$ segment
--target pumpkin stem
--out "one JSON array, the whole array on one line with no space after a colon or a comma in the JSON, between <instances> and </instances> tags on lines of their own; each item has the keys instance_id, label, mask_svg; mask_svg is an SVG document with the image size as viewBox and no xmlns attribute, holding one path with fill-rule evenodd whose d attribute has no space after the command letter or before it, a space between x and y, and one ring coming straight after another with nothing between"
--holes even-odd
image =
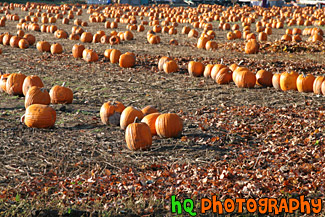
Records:
<instances>
[{"instance_id":1,"label":"pumpkin stem","mask_svg":"<svg viewBox=\"0 0 325 217\"><path fill-rule=\"evenodd\" d=\"M224 60L225 59L221 58L220 64L223 64Z\"/></svg>"},{"instance_id":2,"label":"pumpkin stem","mask_svg":"<svg viewBox=\"0 0 325 217\"><path fill-rule=\"evenodd\" d=\"M170 51L167 51L167 57L170 57Z\"/></svg>"},{"instance_id":3,"label":"pumpkin stem","mask_svg":"<svg viewBox=\"0 0 325 217\"><path fill-rule=\"evenodd\" d=\"M63 82L62 87L64 87L66 83L67 82Z\"/></svg>"},{"instance_id":4,"label":"pumpkin stem","mask_svg":"<svg viewBox=\"0 0 325 217\"><path fill-rule=\"evenodd\" d=\"M112 45L110 45L110 49L112 49Z\"/></svg>"},{"instance_id":5,"label":"pumpkin stem","mask_svg":"<svg viewBox=\"0 0 325 217\"><path fill-rule=\"evenodd\" d=\"M245 60L241 60L238 64L238 66L242 64L244 61Z\"/></svg>"},{"instance_id":6,"label":"pumpkin stem","mask_svg":"<svg viewBox=\"0 0 325 217\"><path fill-rule=\"evenodd\" d=\"M137 116L136 116L134 120L134 123L139 123L140 122Z\"/></svg>"}]
</instances>

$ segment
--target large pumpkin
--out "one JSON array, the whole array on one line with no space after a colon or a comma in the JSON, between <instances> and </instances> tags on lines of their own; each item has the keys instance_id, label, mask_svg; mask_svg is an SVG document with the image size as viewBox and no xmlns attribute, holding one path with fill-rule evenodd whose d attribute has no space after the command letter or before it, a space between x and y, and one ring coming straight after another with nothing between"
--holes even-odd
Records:
<instances>
[{"instance_id":1,"label":"large pumpkin","mask_svg":"<svg viewBox=\"0 0 325 217\"><path fill-rule=\"evenodd\" d=\"M85 46L81 44L75 44L72 48L72 54L74 58L82 58L82 55L85 48Z\"/></svg>"},{"instance_id":2,"label":"large pumpkin","mask_svg":"<svg viewBox=\"0 0 325 217\"><path fill-rule=\"evenodd\" d=\"M56 119L56 111L51 107L47 105L38 104L34 104L27 107L25 114L22 118L22 120L26 125L26 126L34 128L49 128L53 126L54 126Z\"/></svg>"},{"instance_id":3,"label":"large pumpkin","mask_svg":"<svg viewBox=\"0 0 325 217\"><path fill-rule=\"evenodd\" d=\"M148 115L152 113L157 113L158 111L154 106L150 105L149 105L145 107L141 110L144 115L144 116Z\"/></svg>"},{"instance_id":4,"label":"large pumpkin","mask_svg":"<svg viewBox=\"0 0 325 217\"><path fill-rule=\"evenodd\" d=\"M218 73L216 74L215 79L216 83L221 84L227 84L231 82L232 80L232 74L233 72L227 67L220 69Z\"/></svg>"},{"instance_id":5,"label":"large pumpkin","mask_svg":"<svg viewBox=\"0 0 325 217\"><path fill-rule=\"evenodd\" d=\"M101 108L100 111L100 115L102 123L106 125L110 124L115 125L119 125L120 121L120 118L121 114L125 108L125 107L121 102L117 101L109 101L105 103L104 103Z\"/></svg>"},{"instance_id":6,"label":"large pumpkin","mask_svg":"<svg viewBox=\"0 0 325 217\"><path fill-rule=\"evenodd\" d=\"M172 137L176 137L180 136L183 129L183 122L182 120L177 114L173 113L165 113L167 114L163 114L159 115L157 119L156 118L155 126L157 133L160 137L164 137L168 138Z\"/></svg>"},{"instance_id":7,"label":"large pumpkin","mask_svg":"<svg viewBox=\"0 0 325 217\"><path fill-rule=\"evenodd\" d=\"M152 137L149 126L145 123L136 123L136 122L128 125L126 129L125 135L125 139L127 144L127 147L131 150L135 150L133 151L140 150L144 150L150 148L152 144Z\"/></svg>"},{"instance_id":8,"label":"large pumpkin","mask_svg":"<svg viewBox=\"0 0 325 217\"><path fill-rule=\"evenodd\" d=\"M144 116L141 110L138 109L132 106L128 106L130 107L125 108L122 113L121 116L120 121L120 125L121 129L125 130L130 123L134 122L135 118L137 117L140 122Z\"/></svg>"},{"instance_id":9,"label":"large pumpkin","mask_svg":"<svg viewBox=\"0 0 325 217\"><path fill-rule=\"evenodd\" d=\"M14 74L10 74L7 80L6 85L6 90L8 94L15 95L23 95L23 91L22 88L24 80L26 77L27 76L21 73L12 73Z\"/></svg>"},{"instance_id":10,"label":"large pumpkin","mask_svg":"<svg viewBox=\"0 0 325 217\"><path fill-rule=\"evenodd\" d=\"M170 60L172 60L172 58L168 56L164 56L160 58L158 64L158 69L161 71L163 71L163 67L164 63Z\"/></svg>"},{"instance_id":11,"label":"large pumpkin","mask_svg":"<svg viewBox=\"0 0 325 217\"><path fill-rule=\"evenodd\" d=\"M25 108L33 104L42 104L46 105L50 104L51 100L49 93L43 88L38 87L36 86L32 86L27 92L25 98Z\"/></svg>"}]
</instances>

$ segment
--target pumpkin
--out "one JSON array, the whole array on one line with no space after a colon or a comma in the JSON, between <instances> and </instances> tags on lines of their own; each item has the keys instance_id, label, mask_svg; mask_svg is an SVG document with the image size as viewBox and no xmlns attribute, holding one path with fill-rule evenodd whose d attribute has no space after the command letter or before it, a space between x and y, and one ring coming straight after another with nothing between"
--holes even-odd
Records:
<instances>
[{"instance_id":1,"label":"pumpkin","mask_svg":"<svg viewBox=\"0 0 325 217\"><path fill-rule=\"evenodd\" d=\"M137 123L135 119L135 122L128 125L126 129L125 136L125 141L126 139L127 146L129 149L134 151L139 150L144 150L150 148L152 144L152 137L149 126L145 123Z\"/></svg>"},{"instance_id":2,"label":"pumpkin","mask_svg":"<svg viewBox=\"0 0 325 217\"><path fill-rule=\"evenodd\" d=\"M164 63L170 60L173 60L171 59L173 58L169 57L169 53L168 52L168 56L164 56L159 59L158 65L158 69L161 71L163 71L163 67Z\"/></svg>"},{"instance_id":3,"label":"pumpkin","mask_svg":"<svg viewBox=\"0 0 325 217\"><path fill-rule=\"evenodd\" d=\"M191 76L198 77L203 75L204 69L204 64L200 62L192 61L190 61L188 65L188 71Z\"/></svg>"},{"instance_id":4,"label":"pumpkin","mask_svg":"<svg viewBox=\"0 0 325 217\"><path fill-rule=\"evenodd\" d=\"M101 35L97 33L93 35L93 38L92 43L99 43L102 36L103 35Z\"/></svg>"},{"instance_id":5,"label":"pumpkin","mask_svg":"<svg viewBox=\"0 0 325 217\"><path fill-rule=\"evenodd\" d=\"M37 41L36 47L38 51L43 52L50 52L50 50L51 46L49 42L45 41L39 41L38 43Z\"/></svg>"},{"instance_id":6,"label":"pumpkin","mask_svg":"<svg viewBox=\"0 0 325 217\"><path fill-rule=\"evenodd\" d=\"M89 63L90 62L94 62L98 61L99 58L97 53L91 49L84 49L82 52L82 57L85 61Z\"/></svg>"},{"instance_id":7,"label":"pumpkin","mask_svg":"<svg viewBox=\"0 0 325 217\"><path fill-rule=\"evenodd\" d=\"M292 37L292 41L295 42L301 42L302 40L301 36L299 35L295 35Z\"/></svg>"},{"instance_id":8,"label":"pumpkin","mask_svg":"<svg viewBox=\"0 0 325 217\"><path fill-rule=\"evenodd\" d=\"M80 41L86 43L91 43L93 39L93 37L92 33L88 32L84 32L81 34Z\"/></svg>"},{"instance_id":9,"label":"pumpkin","mask_svg":"<svg viewBox=\"0 0 325 217\"><path fill-rule=\"evenodd\" d=\"M132 32L128 31L124 32L123 36L124 34L124 39L127 40L132 40L134 37Z\"/></svg>"},{"instance_id":10,"label":"pumpkin","mask_svg":"<svg viewBox=\"0 0 325 217\"><path fill-rule=\"evenodd\" d=\"M117 101L109 101L105 103L104 103L101 108L100 111L100 115L102 123L106 125L111 124L116 126L120 124L120 118L121 114L125 108L125 107L121 102Z\"/></svg>"},{"instance_id":11,"label":"pumpkin","mask_svg":"<svg viewBox=\"0 0 325 217\"><path fill-rule=\"evenodd\" d=\"M21 40L21 38L17 36L13 36L10 38L10 42L9 43L11 47L15 47L17 48L20 46L18 45L20 38Z\"/></svg>"},{"instance_id":12,"label":"pumpkin","mask_svg":"<svg viewBox=\"0 0 325 217\"><path fill-rule=\"evenodd\" d=\"M113 49L110 53L110 62L113 63L118 63L119 61L119 59L121 55L121 51L116 49Z\"/></svg>"},{"instance_id":13,"label":"pumpkin","mask_svg":"<svg viewBox=\"0 0 325 217\"><path fill-rule=\"evenodd\" d=\"M49 94L51 98L51 103L54 104L68 104L72 103L73 99L73 93L71 89L63 86L66 84L64 82L62 86L56 85L52 87L49 93Z\"/></svg>"},{"instance_id":14,"label":"pumpkin","mask_svg":"<svg viewBox=\"0 0 325 217\"><path fill-rule=\"evenodd\" d=\"M211 72L211 77L214 81L217 74L221 69L226 67L226 65L223 65L223 61L222 59L220 64L215 64L212 69Z\"/></svg>"},{"instance_id":15,"label":"pumpkin","mask_svg":"<svg viewBox=\"0 0 325 217\"><path fill-rule=\"evenodd\" d=\"M72 54L74 58L82 58L82 55L85 48L85 46L80 44L75 44L72 48Z\"/></svg>"},{"instance_id":16,"label":"pumpkin","mask_svg":"<svg viewBox=\"0 0 325 217\"><path fill-rule=\"evenodd\" d=\"M281 90L285 91L292 90L297 90L297 83L298 73L293 71L289 72L286 71L286 72L281 73L280 80L280 84Z\"/></svg>"},{"instance_id":17,"label":"pumpkin","mask_svg":"<svg viewBox=\"0 0 325 217\"><path fill-rule=\"evenodd\" d=\"M104 52L104 56L106 59L110 59L110 54L113 49L106 49Z\"/></svg>"},{"instance_id":18,"label":"pumpkin","mask_svg":"<svg viewBox=\"0 0 325 217\"><path fill-rule=\"evenodd\" d=\"M321 91L324 96L325 94L325 82L323 82L321 86Z\"/></svg>"},{"instance_id":19,"label":"pumpkin","mask_svg":"<svg viewBox=\"0 0 325 217\"><path fill-rule=\"evenodd\" d=\"M55 30L54 36L59 39L67 39L68 37L68 33L66 31L62 30L57 30L56 32Z\"/></svg>"},{"instance_id":20,"label":"pumpkin","mask_svg":"<svg viewBox=\"0 0 325 217\"><path fill-rule=\"evenodd\" d=\"M3 37L2 41L3 45L10 45L10 40L12 36L10 33L5 33L5 35Z\"/></svg>"},{"instance_id":21,"label":"pumpkin","mask_svg":"<svg viewBox=\"0 0 325 217\"><path fill-rule=\"evenodd\" d=\"M244 67L237 67L235 71L232 73L234 74L233 79L234 83L240 88L252 88L255 86L256 82L256 78L255 74L251 72L248 68Z\"/></svg>"},{"instance_id":22,"label":"pumpkin","mask_svg":"<svg viewBox=\"0 0 325 217\"><path fill-rule=\"evenodd\" d=\"M177 46L179 44L177 40L173 39L172 39L169 41L169 45L173 45Z\"/></svg>"},{"instance_id":23,"label":"pumpkin","mask_svg":"<svg viewBox=\"0 0 325 217\"><path fill-rule=\"evenodd\" d=\"M264 32L260 32L258 36L259 41L267 41L267 34Z\"/></svg>"},{"instance_id":24,"label":"pumpkin","mask_svg":"<svg viewBox=\"0 0 325 217\"><path fill-rule=\"evenodd\" d=\"M26 124L26 126L34 128L49 128L54 126L56 119L56 111L51 107L47 105L37 104L33 104L29 106L28 106L25 113L22 118L21 120Z\"/></svg>"},{"instance_id":25,"label":"pumpkin","mask_svg":"<svg viewBox=\"0 0 325 217\"><path fill-rule=\"evenodd\" d=\"M100 43L105 44L109 43L110 36L106 35L103 35L100 39Z\"/></svg>"},{"instance_id":26,"label":"pumpkin","mask_svg":"<svg viewBox=\"0 0 325 217\"><path fill-rule=\"evenodd\" d=\"M211 40L207 42L205 46L205 49L208 50L216 50L218 47L218 45L216 41L211 41Z\"/></svg>"},{"instance_id":27,"label":"pumpkin","mask_svg":"<svg viewBox=\"0 0 325 217\"><path fill-rule=\"evenodd\" d=\"M168 73L172 73L178 71L179 68L177 64L174 60L168 60L170 61L166 61L163 65L163 68L164 72L170 74Z\"/></svg>"},{"instance_id":28,"label":"pumpkin","mask_svg":"<svg viewBox=\"0 0 325 217\"><path fill-rule=\"evenodd\" d=\"M136 59L134 54L129 52L125 52L127 53L120 55L119 60L119 66L123 68L129 68L134 66L135 64Z\"/></svg>"},{"instance_id":29,"label":"pumpkin","mask_svg":"<svg viewBox=\"0 0 325 217\"><path fill-rule=\"evenodd\" d=\"M26 77L27 76L21 73L13 73L9 75L6 82L6 90L8 94L15 95L23 95L22 87L23 85L24 80Z\"/></svg>"},{"instance_id":30,"label":"pumpkin","mask_svg":"<svg viewBox=\"0 0 325 217\"><path fill-rule=\"evenodd\" d=\"M25 49L29 47L29 44L27 40L25 39L20 39L18 43L18 47L22 49Z\"/></svg>"},{"instance_id":31,"label":"pumpkin","mask_svg":"<svg viewBox=\"0 0 325 217\"><path fill-rule=\"evenodd\" d=\"M214 65L212 64L208 64L207 66L206 64L203 74L205 78L211 78L211 71Z\"/></svg>"},{"instance_id":32,"label":"pumpkin","mask_svg":"<svg viewBox=\"0 0 325 217\"><path fill-rule=\"evenodd\" d=\"M169 138L173 137L177 137L181 135L183 128L183 122L182 120L177 114L173 113L165 113L167 114L162 114L158 116L155 123L155 127L157 134L161 137Z\"/></svg>"},{"instance_id":33,"label":"pumpkin","mask_svg":"<svg viewBox=\"0 0 325 217\"><path fill-rule=\"evenodd\" d=\"M138 120L143 120L141 119L145 116L144 115L141 110L138 109L132 106L128 106L130 107L125 108L122 113L121 116L120 121L120 125L121 129L125 130L126 129L128 125L132 123L137 116Z\"/></svg>"},{"instance_id":34,"label":"pumpkin","mask_svg":"<svg viewBox=\"0 0 325 217\"><path fill-rule=\"evenodd\" d=\"M197 48L202 49L204 49L206 45L206 43L210 40L208 38L203 36L204 37L200 37L198 40L197 44Z\"/></svg>"},{"instance_id":35,"label":"pumpkin","mask_svg":"<svg viewBox=\"0 0 325 217\"><path fill-rule=\"evenodd\" d=\"M227 34L227 38L228 40L232 40L236 39L236 35L232 32L228 32Z\"/></svg>"},{"instance_id":36,"label":"pumpkin","mask_svg":"<svg viewBox=\"0 0 325 217\"><path fill-rule=\"evenodd\" d=\"M313 92L316 94L320 94L318 95L322 94L321 89L322 84L325 80L325 77L323 76L319 76L315 78L313 85Z\"/></svg>"},{"instance_id":37,"label":"pumpkin","mask_svg":"<svg viewBox=\"0 0 325 217\"><path fill-rule=\"evenodd\" d=\"M24 96L26 96L27 93L30 87L31 88L32 86L36 86L41 88L45 86L44 85L42 81L39 76L35 75L29 75L31 76L27 76L24 80L22 87L22 91Z\"/></svg>"},{"instance_id":38,"label":"pumpkin","mask_svg":"<svg viewBox=\"0 0 325 217\"><path fill-rule=\"evenodd\" d=\"M119 44L120 42L120 38L121 37L117 36L114 35L110 37L109 42L111 45Z\"/></svg>"},{"instance_id":39,"label":"pumpkin","mask_svg":"<svg viewBox=\"0 0 325 217\"><path fill-rule=\"evenodd\" d=\"M259 49L259 43L255 40L257 39L250 39L245 45L245 53L248 54L254 54L258 53Z\"/></svg>"},{"instance_id":40,"label":"pumpkin","mask_svg":"<svg viewBox=\"0 0 325 217\"><path fill-rule=\"evenodd\" d=\"M145 116L141 121L141 122L145 123L149 126L151 133L151 135L157 135L156 126L155 128L155 123L158 117L159 115L160 117L160 113L156 112L157 113L152 113Z\"/></svg>"},{"instance_id":41,"label":"pumpkin","mask_svg":"<svg viewBox=\"0 0 325 217\"><path fill-rule=\"evenodd\" d=\"M1 74L0 81L0 92L6 92L6 83L8 78L10 74L3 74L2 76Z\"/></svg>"},{"instance_id":42,"label":"pumpkin","mask_svg":"<svg viewBox=\"0 0 325 217\"><path fill-rule=\"evenodd\" d=\"M272 79L273 75L272 72L267 71L262 69L263 70L259 70L256 74L256 84L260 86L267 87L271 87L272 85Z\"/></svg>"},{"instance_id":43,"label":"pumpkin","mask_svg":"<svg viewBox=\"0 0 325 217\"><path fill-rule=\"evenodd\" d=\"M31 86L33 87L29 88L26 94L25 99L25 108L33 104L40 104L49 105L51 101L51 99L49 93L43 88L42 88L35 86Z\"/></svg>"},{"instance_id":44,"label":"pumpkin","mask_svg":"<svg viewBox=\"0 0 325 217\"><path fill-rule=\"evenodd\" d=\"M216 75L215 78L216 83L221 84L227 84L231 82L232 80L232 71L227 67L223 67L225 68L221 68Z\"/></svg>"},{"instance_id":45,"label":"pumpkin","mask_svg":"<svg viewBox=\"0 0 325 217\"><path fill-rule=\"evenodd\" d=\"M36 42L36 39L34 35L30 34L25 34L23 37L24 40L25 38L28 42L30 47L31 46Z\"/></svg>"},{"instance_id":46,"label":"pumpkin","mask_svg":"<svg viewBox=\"0 0 325 217\"><path fill-rule=\"evenodd\" d=\"M275 89L280 90L281 90L280 81L281 74L279 73L277 73L273 75L272 80L272 85Z\"/></svg>"},{"instance_id":47,"label":"pumpkin","mask_svg":"<svg viewBox=\"0 0 325 217\"><path fill-rule=\"evenodd\" d=\"M282 36L281 39L283 41L292 41L292 36L288 34L286 34Z\"/></svg>"},{"instance_id":48,"label":"pumpkin","mask_svg":"<svg viewBox=\"0 0 325 217\"><path fill-rule=\"evenodd\" d=\"M145 116L152 113L157 113L158 111L154 106L150 105L149 105L145 107L141 110L142 112Z\"/></svg>"},{"instance_id":49,"label":"pumpkin","mask_svg":"<svg viewBox=\"0 0 325 217\"><path fill-rule=\"evenodd\" d=\"M61 54L63 51L62 45L58 43L54 43L56 44L52 44L50 48L52 54Z\"/></svg>"},{"instance_id":50,"label":"pumpkin","mask_svg":"<svg viewBox=\"0 0 325 217\"><path fill-rule=\"evenodd\" d=\"M313 85L315 78L312 74L306 74L308 75L302 74L300 75L299 75L296 82L297 84L297 90L300 92L313 92Z\"/></svg>"}]
</instances>

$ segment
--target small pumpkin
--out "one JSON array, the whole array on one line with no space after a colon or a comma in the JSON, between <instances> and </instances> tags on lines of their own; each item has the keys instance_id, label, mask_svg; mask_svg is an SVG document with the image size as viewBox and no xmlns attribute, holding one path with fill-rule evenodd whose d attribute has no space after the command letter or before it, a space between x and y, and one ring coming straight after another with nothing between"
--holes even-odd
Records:
<instances>
[{"instance_id":1,"label":"small pumpkin","mask_svg":"<svg viewBox=\"0 0 325 217\"><path fill-rule=\"evenodd\" d=\"M21 120L26 124L26 126L34 128L49 128L54 126L56 119L56 111L51 107L47 105L37 104L33 104L29 106L28 106L25 113L22 118Z\"/></svg>"},{"instance_id":2,"label":"small pumpkin","mask_svg":"<svg viewBox=\"0 0 325 217\"><path fill-rule=\"evenodd\" d=\"M183 122L182 120L177 114L173 113L165 113L167 114L162 114L157 117L155 124L156 131L159 136L162 137L168 138L173 137L178 137L181 135L183 128Z\"/></svg>"},{"instance_id":3,"label":"small pumpkin","mask_svg":"<svg viewBox=\"0 0 325 217\"><path fill-rule=\"evenodd\" d=\"M292 90L297 90L297 80L298 76L299 76L297 72L293 71L289 72L286 71L286 72L281 73L280 80L280 84L281 90L285 91Z\"/></svg>"},{"instance_id":4,"label":"small pumpkin","mask_svg":"<svg viewBox=\"0 0 325 217\"><path fill-rule=\"evenodd\" d=\"M121 37L117 36L114 35L110 37L109 42L111 45L119 44L120 42L120 38Z\"/></svg>"},{"instance_id":5,"label":"small pumpkin","mask_svg":"<svg viewBox=\"0 0 325 217\"><path fill-rule=\"evenodd\" d=\"M104 103L101 108L100 111L100 115L102 123L106 125L110 124L115 125L119 125L120 123L120 118L121 114L125 108L125 107L121 102L117 101L109 101L105 103Z\"/></svg>"},{"instance_id":6,"label":"small pumpkin","mask_svg":"<svg viewBox=\"0 0 325 217\"><path fill-rule=\"evenodd\" d=\"M62 45L58 43L54 43L56 44L52 44L50 48L52 54L61 54L63 51Z\"/></svg>"},{"instance_id":7,"label":"small pumpkin","mask_svg":"<svg viewBox=\"0 0 325 217\"><path fill-rule=\"evenodd\" d=\"M255 74L251 72L248 68L244 67L237 67L235 71L232 73L236 75L234 77L233 75L234 83L238 86L236 87L243 88L252 88L255 86L256 82L256 78Z\"/></svg>"},{"instance_id":8,"label":"small pumpkin","mask_svg":"<svg viewBox=\"0 0 325 217\"><path fill-rule=\"evenodd\" d=\"M279 73L277 73L273 75L272 80L272 85L275 89L280 90L281 90L280 81L281 74Z\"/></svg>"},{"instance_id":9,"label":"small pumpkin","mask_svg":"<svg viewBox=\"0 0 325 217\"><path fill-rule=\"evenodd\" d=\"M68 104L72 103L73 99L73 93L71 89L67 87L64 87L65 83L64 82L62 86L56 85L52 87L49 93L49 94L51 98L51 103L54 104Z\"/></svg>"},{"instance_id":10,"label":"small pumpkin","mask_svg":"<svg viewBox=\"0 0 325 217\"><path fill-rule=\"evenodd\" d=\"M204 64L200 62L192 61L190 61L188 65L188 71L191 76L198 77L203 75L204 69Z\"/></svg>"},{"instance_id":11,"label":"small pumpkin","mask_svg":"<svg viewBox=\"0 0 325 217\"><path fill-rule=\"evenodd\" d=\"M118 63L119 61L119 59L121 55L121 51L116 49L113 49L110 53L110 62L113 63Z\"/></svg>"},{"instance_id":12,"label":"small pumpkin","mask_svg":"<svg viewBox=\"0 0 325 217\"><path fill-rule=\"evenodd\" d=\"M232 74L233 72L227 67L223 67L225 68L221 68L216 75L215 78L216 83L221 84L229 84L232 80Z\"/></svg>"},{"instance_id":13,"label":"small pumpkin","mask_svg":"<svg viewBox=\"0 0 325 217\"><path fill-rule=\"evenodd\" d=\"M84 49L82 52L82 57L85 61L89 63L90 62L94 62L98 61L99 58L97 53L91 49Z\"/></svg>"},{"instance_id":14,"label":"small pumpkin","mask_svg":"<svg viewBox=\"0 0 325 217\"><path fill-rule=\"evenodd\" d=\"M300 92L313 92L313 85L315 78L312 74L306 74L308 75L302 74L297 77L297 90Z\"/></svg>"},{"instance_id":15,"label":"small pumpkin","mask_svg":"<svg viewBox=\"0 0 325 217\"><path fill-rule=\"evenodd\" d=\"M22 87L23 85L24 80L26 77L27 76L21 73L13 73L9 75L6 82L6 90L8 94L13 95L23 95Z\"/></svg>"},{"instance_id":16,"label":"small pumpkin","mask_svg":"<svg viewBox=\"0 0 325 217\"><path fill-rule=\"evenodd\" d=\"M251 39L246 43L245 48L245 53L248 54L255 54L259 52L259 43L255 40L257 39Z\"/></svg>"},{"instance_id":17,"label":"small pumpkin","mask_svg":"<svg viewBox=\"0 0 325 217\"><path fill-rule=\"evenodd\" d=\"M93 37L92 33L88 32L84 32L81 34L80 41L86 43L91 43L93 39Z\"/></svg>"},{"instance_id":18,"label":"small pumpkin","mask_svg":"<svg viewBox=\"0 0 325 217\"><path fill-rule=\"evenodd\" d=\"M35 86L31 86L33 87L29 88L26 94L25 99L25 108L33 104L38 104L49 105L51 101L51 99L49 93L43 88L42 88Z\"/></svg>"},{"instance_id":19,"label":"small pumpkin","mask_svg":"<svg viewBox=\"0 0 325 217\"><path fill-rule=\"evenodd\" d=\"M127 53L120 55L119 60L119 66L123 68L129 68L134 66L135 64L136 59L134 53L129 52L125 52Z\"/></svg>"},{"instance_id":20,"label":"small pumpkin","mask_svg":"<svg viewBox=\"0 0 325 217\"><path fill-rule=\"evenodd\" d=\"M135 119L135 122L128 125L126 129L125 135L125 139L127 144L127 146L129 149L134 151L139 150L144 150L150 148L152 145L152 137L149 126L145 123L137 123Z\"/></svg>"},{"instance_id":21,"label":"small pumpkin","mask_svg":"<svg viewBox=\"0 0 325 217\"><path fill-rule=\"evenodd\" d=\"M45 86L44 85L42 81L39 76L35 75L29 75L31 76L27 76L24 80L22 87L23 94L25 97L30 87L31 88L32 86L36 86L41 88Z\"/></svg>"},{"instance_id":22,"label":"small pumpkin","mask_svg":"<svg viewBox=\"0 0 325 217\"><path fill-rule=\"evenodd\" d=\"M163 67L164 63L170 60L172 60L172 59L169 55L168 53L168 56L164 56L159 59L158 64L158 69L161 71L163 71Z\"/></svg>"},{"instance_id":23,"label":"small pumpkin","mask_svg":"<svg viewBox=\"0 0 325 217\"><path fill-rule=\"evenodd\" d=\"M211 72L214 65L212 64L207 64L205 67L203 74L205 78L211 78Z\"/></svg>"},{"instance_id":24,"label":"small pumpkin","mask_svg":"<svg viewBox=\"0 0 325 217\"><path fill-rule=\"evenodd\" d=\"M27 49L29 46L29 44L27 40L25 39L20 39L18 43L18 47L22 49Z\"/></svg>"},{"instance_id":25,"label":"small pumpkin","mask_svg":"<svg viewBox=\"0 0 325 217\"><path fill-rule=\"evenodd\" d=\"M170 74L168 73L172 73L178 71L179 68L176 62L174 61L176 60L168 60L170 61L166 61L163 65L163 68L164 72Z\"/></svg>"},{"instance_id":26,"label":"small pumpkin","mask_svg":"<svg viewBox=\"0 0 325 217\"><path fill-rule=\"evenodd\" d=\"M220 64L215 64L213 67L211 71L211 77L214 81L217 74L221 69L226 67L227 66L223 64L223 59L222 59Z\"/></svg>"},{"instance_id":27,"label":"small pumpkin","mask_svg":"<svg viewBox=\"0 0 325 217\"><path fill-rule=\"evenodd\" d=\"M156 112L157 113L152 113L145 116L141 121L142 122L146 123L149 127L152 135L157 135L156 126L155 128L155 123L158 117L159 115L160 117L160 113Z\"/></svg>"},{"instance_id":28,"label":"small pumpkin","mask_svg":"<svg viewBox=\"0 0 325 217\"><path fill-rule=\"evenodd\" d=\"M38 43L37 41L36 47L38 51L43 52L50 52L51 48L51 46L49 42L45 41L39 41Z\"/></svg>"},{"instance_id":29,"label":"small pumpkin","mask_svg":"<svg viewBox=\"0 0 325 217\"><path fill-rule=\"evenodd\" d=\"M0 81L0 92L6 92L6 83L8 78L10 74L3 74L2 76L1 74Z\"/></svg>"},{"instance_id":30,"label":"small pumpkin","mask_svg":"<svg viewBox=\"0 0 325 217\"><path fill-rule=\"evenodd\" d=\"M322 94L321 89L322 84L325 80L325 77L323 76L317 76L314 81L313 86L313 92L316 94Z\"/></svg>"},{"instance_id":31,"label":"small pumpkin","mask_svg":"<svg viewBox=\"0 0 325 217\"><path fill-rule=\"evenodd\" d=\"M272 85L272 79L273 75L272 72L268 71L261 69L263 70L259 70L256 74L256 84L260 86L267 87L271 87Z\"/></svg>"},{"instance_id":32,"label":"small pumpkin","mask_svg":"<svg viewBox=\"0 0 325 217\"><path fill-rule=\"evenodd\" d=\"M150 114L153 113L157 113L158 111L154 106L150 105L149 105L145 107L141 110L142 112L145 116Z\"/></svg>"},{"instance_id":33,"label":"small pumpkin","mask_svg":"<svg viewBox=\"0 0 325 217\"><path fill-rule=\"evenodd\" d=\"M23 37L24 40L25 38L28 42L30 47L31 46L36 42L36 39L34 35L30 34L25 34Z\"/></svg>"},{"instance_id":34,"label":"small pumpkin","mask_svg":"<svg viewBox=\"0 0 325 217\"><path fill-rule=\"evenodd\" d=\"M141 110L138 109L132 106L128 106L130 107L125 108L122 113L121 116L120 121L120 125L121 129L125 130L126 129L128 125L132 123L136 117L141 121L144 116L144 115Z\"/></svg>"},{"instance_id":35,"label":"small pumpkin","mask_svg":"<svg viewBox=\"0 0 325 217\"><path fill-rule=\"evenodd\" d=\"M85 48L85 46L81 44L75 44L72 48L72 54L74 58L82 58L82 55Z\"/></svg>"}]
</instances>

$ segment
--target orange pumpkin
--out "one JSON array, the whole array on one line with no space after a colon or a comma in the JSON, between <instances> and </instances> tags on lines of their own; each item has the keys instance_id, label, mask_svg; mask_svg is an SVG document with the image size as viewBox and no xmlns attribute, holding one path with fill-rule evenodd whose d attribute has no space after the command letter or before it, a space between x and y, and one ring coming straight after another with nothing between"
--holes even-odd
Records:
<instances>
[{"instance_id":1,"label":"orange pumpkin","mask_svg":"<svg viewBox=\"0 0 325 217\"><path fill-rule=\"evenodd\" d=\"M290 72L285 72L281 73L280 80L280 84L281 90L285 91L292 90L297 90L297 83L296 83L298 76L299 76L297 72L292 71Z\"/></svg>"},{"instance_id":2,"label":"orange pumpkin","mask_svg":"<svg viewBox=\"0 0 325 217\"><path fill-rule=\"evenodd\" d=\"M297 82L297 90L300 92L313 92L313 85L315 78L312 74L306 74L308 75L302 74L300 75L299 75L296 82Z\"/></svg>"},{"instance_id":3,"label":"orange pumpkin","mask_svg":"<svg viewBox=\"0 0 325 217\"><path fill-rule=\"evenodd\" d=\"M190 61L188 65L188 71L191 76L198 77L203 75L204 69L204 64L200 62Z\"/></svg>"}]
</instances>

